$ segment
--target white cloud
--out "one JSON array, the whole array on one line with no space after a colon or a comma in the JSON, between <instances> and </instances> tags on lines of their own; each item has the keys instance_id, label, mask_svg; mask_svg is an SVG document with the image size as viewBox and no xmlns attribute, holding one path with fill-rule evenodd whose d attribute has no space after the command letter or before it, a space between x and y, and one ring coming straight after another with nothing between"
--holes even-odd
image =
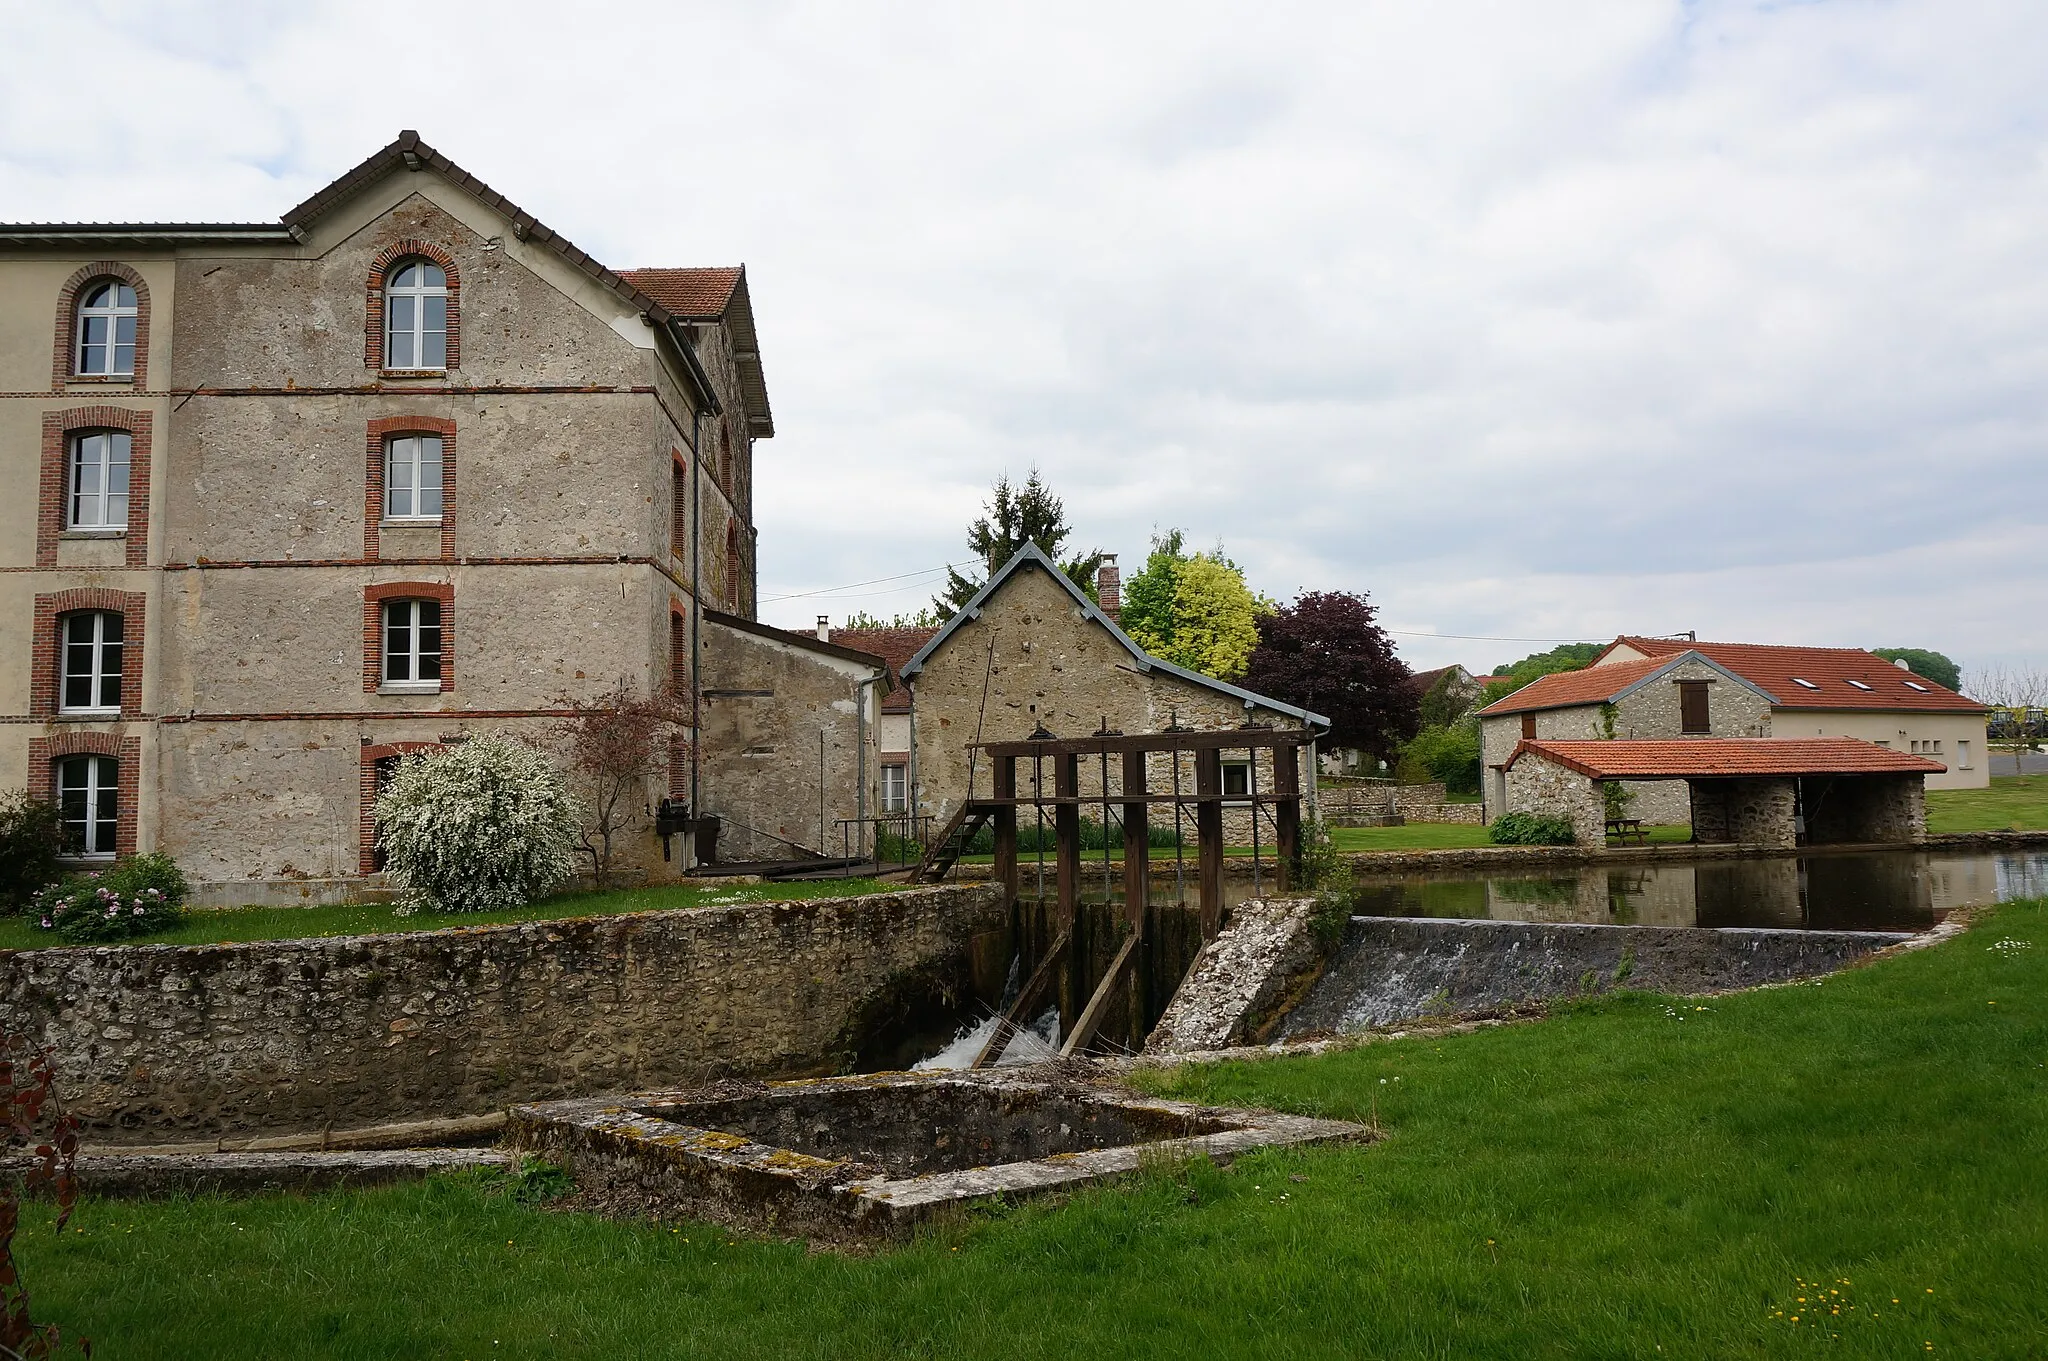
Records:
<instances>
[{"instance_id":1,"label":"white cloud","mask_svg":"<svg viewBox=\"0 0 2048 1361\"><path fill-rule=\"evenodd\" d=\"M512 0L486 11L427 16L409 5L0 7L0 197L13 218L270 218L408 125L609 263L748 262L781 436L758 450L765 597L945 562L994 474L1042 465L1086 540L1138 557L1154 525L1225 539L1263 590L1371 589L1392 622L1443 633L1595 637L1625 626L1763 640L1927 644L1968 659L2048 655L2041 616L2048 424L2048 151L2039 68L2048 12L2020 3L1041 6L1008 12L912 5L584 6L571 13ZM769 606L775 620L920 604L919 590ZM1502 660L1516 644L1402 639L1415 665Z\"/></svg>"}]
</instances>

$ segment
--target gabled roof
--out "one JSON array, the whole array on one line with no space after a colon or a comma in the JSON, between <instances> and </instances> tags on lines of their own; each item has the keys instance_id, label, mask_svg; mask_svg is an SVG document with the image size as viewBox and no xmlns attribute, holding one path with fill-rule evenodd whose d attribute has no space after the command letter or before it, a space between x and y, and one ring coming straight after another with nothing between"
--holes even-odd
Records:
<instances>
[{"instance_id":1,"label":"gabled roof","mask_svg":"<svg viewBox=\"0 0 2048 1361\"><path fill-rule=\"evenodd\" d=\"M1749 680L1696 650L1684 648L1674 655L1654 657L1647 660L1613 663L1543 676L1480 710L1481 717L1617 702L1687 661L1701 662L1728 680L1757 693L1768 702L1777 703L1774 696Z\"/></svg>"},{"instance_id":2,"label":"gabled roof","mask_svg":"<svg viewBox=\"0 0 2048 1361\"><path fill-rule=\"evenodd\" d=\"M161 247L201 244L287 244L305 239L313 222L395 171L428 168L507 218L519 240L540 243L631 306L672 339L699 403L716 414L722 406L696 355L687 323L708 319L673 310L611 270L421 139L417 131L405 130L394 140L282 215L278 224L0 224L0 247L98 246ZM760 438L773 435L764 386L749 387L743 371L742 391L750 424ZM748 351L755 351L750 311L746 323Z\"/></svg>"},{"instance_id":3,"label":"gabled roof","mask_svg":"<svg viewBox=\"0 0 2048 1361\"><path fill-rule=\"evenodd\" d=\"M771 438L774 432L744 266L693 268L644 268L621 271L621 277L668 310L694 323L722 323L729 328L742 396L751 434L758 438Z\"/></svg>"},{"instance_id":4,"label":"gabled roof","mask_svg":"<svg viewBox=\"0 0 2048 1361\"><path fill-rule=\"evenodd\" d=\"M1595 780L1775 776L1943 773L1946 765L1853 737L1800 739L1762 738L1697 738L1673 740L1522 740L1502 767L1510 767L1524 755L1533 754Z\"/></svg>"},{"instance_id":5,"label":"gabled roof","mask_svg":"<svg viewBox=\"0 0 2048 1361\"><path fill-rule=\"evenodd\" d=\"M1166 674L1251 704L1298 718L1306 724L1329 728L1332 720L1305 709L1175 665L1150 655L1137 645L1084 594L1036 544L1027 543L901 668L904 679L913 679L927 661L964 623L980 617L984 603L1012 576L1022 570L1043 570L1082 608L1085 619L1102 625L1130 655L1138 672Z\"/></svg>"},{"instance_id":6,"label":"gabled roof","mask_svg":"<svg viewBox=\"0 0 2048 1361\"><path fill-rule=\"evenodd\" d=\"M778 628L714 609L704 608L701 613L705 621L772 642L796 647L873 668L881 673L886 687L895 687L885 658L864 651L818 639L813 635Z\"/></svg>"},{"instance_id":7,"label":"gabled roof","mask_svg":"<svg viewBox=\"0 0 2048 1361\"><path fill-rule=\"evenodd\" d=\"M887 628L857 630L839 629L831 631L832 641L882 657L900 680L904 666L940 631L937 626L923 627ZM906 686L892 691L881 706L884 713L907 713L911 711L910 695Z\"/></svg>"},{"instance_id":8,"label":"gabled roof","mask_svg":"<svg viewBox=\"0 0 2048 1361\"><path fill-rule=\"evenodd\" d=\"M1776 707L1792 709L1905 711L1982 713L1986 707L1861 649L1697 642L1623 635L1601 653L1601 657L1624 645L1654 659L1686 651L1697 652L1770 694ZM1614 670L1620 664L1597 665L1598 670Z\"/></svg>"}]
</instances>

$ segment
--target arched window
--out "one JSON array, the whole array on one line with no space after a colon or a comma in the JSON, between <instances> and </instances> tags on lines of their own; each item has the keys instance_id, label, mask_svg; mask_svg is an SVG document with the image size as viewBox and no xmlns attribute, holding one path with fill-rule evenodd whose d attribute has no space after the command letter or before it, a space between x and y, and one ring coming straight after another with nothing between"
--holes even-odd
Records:
<instances>
[{"instance_id":1,"label":"arched window","mask_svg":"<svg viewBox=\"0 0 2048 1361\"><path fill-rule=\"evenodd\" d=\"M385 290L385 327L383 367L388 369L441 370L447 368L448 290L446 272L431 261L415 258L399 262L388 275Z\"/></svg>"},{"instance_id":2,"label":"arched window","mask_svg":"<svg viewBox=\"0 0 2048 1361\"><path fill-rule=\"evenodd\" d=\"M135 370L138 303L135 288L118 278L104 278L90 282L80 291L75 330L74 374L89 377L132 376Z\"/></svg>"},{"instance_id":3,"label":"arched window","mask_svg":"<svg viewBox=\"0 0 2048 1361\"><path fill-rule=\"evenodd\" d=\"M56 763L56 790L66 851L73 856L112 859L116 850L116 835L119 818L119 762L111 756L83 755L64 758Z\"/></svg>"},{"instance_id":4,"label":"arched window","mask_svg":"<svg viewBox=\"0 0 2048 1361\"><path fill-rule=\"evenodd\" d=\"M736 523L728 520L726 542L726 597L728 609L737 612L742 602L741 579L741 560Z\"/></svg>"},{"instance_id":5,"label":"arched window","mask_svg":"<svg viewBox=\"0 0 2048 1361\"><path fill-rule=\"evenodd\" d=\"M65 521L66 529L94 531L119 531L127 529L133 439L129 432L116 430L82 430L70 436Z\"/></svg>"},{"instance_id":6,"label":"arched window","mask_svg":"<svg viewBox=\"0 0 2048 1361\"><path fill-rule=\"evenodd\" d=\"M59 711L74 714L103 713L116 714L121 710L124 640L124 617L118 612L88 609L64 615L61 620L62 637L59 685Z\"/></svg>"}]
</instances>

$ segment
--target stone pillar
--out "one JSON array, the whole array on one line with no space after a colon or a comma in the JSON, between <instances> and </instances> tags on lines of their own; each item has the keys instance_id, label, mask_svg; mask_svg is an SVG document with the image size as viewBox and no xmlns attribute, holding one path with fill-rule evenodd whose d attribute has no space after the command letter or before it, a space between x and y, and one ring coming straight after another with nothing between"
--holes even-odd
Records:
<instances>
[{"instance_id":1,"label":"stone pillar","mask_svg":"<svg viewBox=\"0 0 2048 1361\"><path fill-rule=\"evenodd\" d=\"M1729 839L1737 843L1778 847L1796 846L1794 814L1795 802L1795 781L1790 777L1734 779L1726 781Z\"/></svg>"}]
</instances>

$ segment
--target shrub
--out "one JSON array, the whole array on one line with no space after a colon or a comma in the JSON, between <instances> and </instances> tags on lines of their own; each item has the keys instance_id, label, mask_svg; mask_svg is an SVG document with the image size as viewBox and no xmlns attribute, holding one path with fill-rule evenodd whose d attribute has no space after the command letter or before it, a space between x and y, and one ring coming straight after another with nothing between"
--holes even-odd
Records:
<instances>
[{"instance_id":1,"label":"shrub","mask_svg":"<svg viewBox=\"0 0 2048 1361\"><path fill-rule=\"evenodd\" d=\"M0 910L19 911L28 905L33 895L58 877L57 859L63 847L59 810L54 802L17 792L0 801Z\"/></svg>"},{"instance_id":2,"label":"shrub","mask_svg":"<svg viewBox=\"0 0 2048 1361\"><path fill-rule=\"evenodd\" d=\"M516 907L546 894L571 876L583 818L563 775L542 751L504 736L476 738L458 746L407 756L376 805L388 873L410 904L447 912L489 911Z\"/></svg>"},{"instance_id":3,"label":"shrub","mask_svg":"<svg viewBox=\"0 0 2048 1361\"><path fill-rule=\"evenodd\" d=\"M170 930L184 918L183 904L189 890L185 877L168 855L155 853L128 858L105 870L74 874L39 891L31 901L30 916L37 927L53 931L69 943L89 943L121 940Z\"/></svg>"},{"instance_id":4,"label":"shrub","mask_svg":"<svg viewBox=\"0 0 2048 1361\"><path fill-rule=\"evenodd\" d=\"M1575 843L1576 837L1569 818L1559 815L1542 815L1513 811L1498 818L1488 828L1489 839L1496 844L1541 845L1569 845Z\"/></svg>"},{"instance_id":5,"label":"shrub","mask_svg":"<svg viewBox=\"0 0 2048 1361\"><path fill-rule=\"evenodd\" d=\"M1450 727L1425 728L1402 747L1397 767L1397 777L1405 783L1443 782L1448 793L1469 795L1480 792L1481 753L1476 723L1461 722Z\"/></svg>"}]
</instances>

